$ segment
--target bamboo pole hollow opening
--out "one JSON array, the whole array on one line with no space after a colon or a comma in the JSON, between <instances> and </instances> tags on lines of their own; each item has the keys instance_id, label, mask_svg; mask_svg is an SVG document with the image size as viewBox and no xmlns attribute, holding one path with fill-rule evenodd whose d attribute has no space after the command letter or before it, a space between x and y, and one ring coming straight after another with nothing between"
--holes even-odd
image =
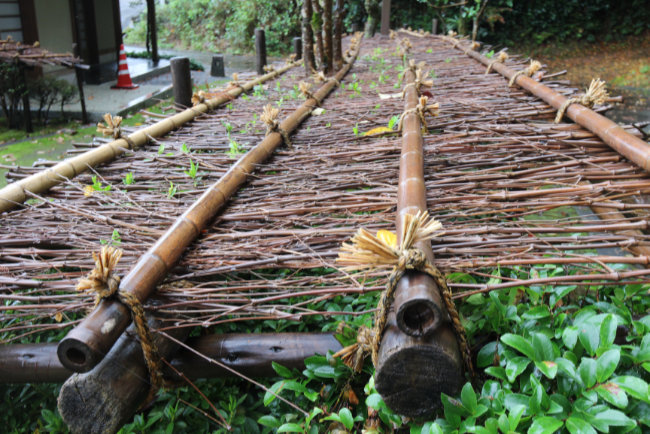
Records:
<instances>
[{"instance_id":1,"label":"bamboo pole hollow opening","mask_svg":"<svg viewBox=\"0 0 650 434\"><path fill-rule=\"evenodd\" d=\"M157 285L176 264L187 247L198 237L228 200L246 181L249 175L283 143L283 136L278 132L272 132L256 146L244 155L214 184L182 214L162 236L136 263L120 283L120 290L131 292L143 303L154 291ZM130 313L124 305L116 301L104 299L59 343L57 352L62 365L75 372L86 372L93 368L109 351L119 337L131 322ZM360 43L355 49L351 59L336 75L324 84L307 100L281 123L279 128L289 134L298 127L337 85L350 69L360 50Z\"/></svg>"}]
</instances>

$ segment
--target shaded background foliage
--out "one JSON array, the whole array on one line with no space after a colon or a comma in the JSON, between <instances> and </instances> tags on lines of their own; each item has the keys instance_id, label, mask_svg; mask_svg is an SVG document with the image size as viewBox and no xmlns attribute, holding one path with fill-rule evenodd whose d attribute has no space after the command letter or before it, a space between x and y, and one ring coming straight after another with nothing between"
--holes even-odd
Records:
<instances>
[{"instance_id":1,"label":"shaded background foliage","mask_svg":"<svg viewBox=\"0 0 650 434\"><path fill-rule=\"evenodd\" d=\"M490 0L480 18L478 39L493 43L511 45L524 41L537 44L582 39L592 42L598 40L614 40L629 35L637 35L650 28L650 11L646 0L623 0L615 2L607 0L539 0L527 1L505 0ZM181 46L198 50L225 50L236 53L253 51L254 28L264 26L269 53L284 54L290 49L291 38L300 35L299 21L301 0L242 0L235 2L227 0L171 0L156 11L161 42L171 46ZM454 30L464 34L471 32L472 21L479 11L484 0L468 0L463 3L458 0L391 0L391 28L408 27L430 30L432 18L438 18L440 31ZM363 0L350 0L346 2L344 24L347 31L351 31L355 23L361 29L366 17ZM127 43L145 42L146 21L143 17L138 24L127 32Z\"/></svg>"}]
</instances>

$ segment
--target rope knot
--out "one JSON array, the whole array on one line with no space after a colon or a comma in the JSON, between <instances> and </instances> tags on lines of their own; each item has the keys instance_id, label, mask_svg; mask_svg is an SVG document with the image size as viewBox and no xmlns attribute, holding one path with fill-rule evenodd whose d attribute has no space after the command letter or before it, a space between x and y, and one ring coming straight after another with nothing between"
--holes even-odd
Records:
<instances>
[{"instance_id":1,"label":"rope knot","mask_svg":"<svg viewBox=\"0 0 650 434\"><path fill-rule=\"evenodd\" d=\"M200 92L193 93L191 100L194 107L195 106L199 104L204 103L205 103L206 99L206 93L202 90L198 91Z\"/></svg>"},{"instance_id":2,"label":"rope knot","mask_svg":"<svg viewBox=\"0 0 650 434\"><path fill-rule=\"evenodd\" d=\"M264 108L262 114L260 118L267 128L266 133L266 137L270 134L275 132L280 134L285 144L289 147L291 146L291 142L289 137L286 131L280 127L280 124L277 118L279 114L279 108L274 108L271 104L267 104Z\"/></svg>"},{"instance_id":3,"label":"rope knot","mask_svg":"<svg viewBox=\"0 0 650 434\"><path fill-rule=\"evenodd\" d=\"M423 133L427 133L427 129L425 115L429 114L433 116L438 116L439 112L439 103L428 104L428 97L424 95L421 95L416 106L416 107L406 110L402 114L399 119L398 124L398 131L402 130L404 120L406 115L416 113L420 119L422 131Z\"/></svg>"},{"instance_id":4,"label":"rope knot","mask_svg":"<svg viewBox=\"0 0 650 434\"><path fill-rule=\"evenodd\" d=\"M100 121L97 125L97 132L101 133L105 136L111 136L115 140L122 139L126 141L130 149L134 149L135 144L127 135L123 133L121 126L122 120L122 116L113 116L109 113L106 113L103 117L105 124Z\"/></svg>"},{"instance_id":5,"label":"rope knot","mask_svg":"<svg viewBox=\"0 0 650 434\"><path fill-rule=\"evenodd\" d=\"M489 63L485 73L485 75L489 74L492 68L495 63L504 63L506 59L507 60L509 56L508 55L505 51L501 51L497 57L497 58L493 60Z\"/></svg>"},{"instance_id":6,"label":"rope knot","mask_svg":"<svg viewBox=\"0 0 650 434\"><path fill-rule=\"evenodd\" d=\"M95 263L95 268L84 278L79 281L76 287L76 291L87 291L95 294L95 305L97 305L101 299L113 297L117 292L119 287L120 279L115 273L114 270L121 258L123 253L121 249L116 249L110 246L103 246L99 254L92 252L92 256Z\"/></svg>"},{"instance_id":7,"label":"rope knot","mask_svg":"<svg viewBox=\"0 0 650 434\"><path fill-rule=\"evenodd\" d=\"M567 99L563 104L558 111L554 122L557 124L561 121L568 107L574 103L580 104L591 109L596 104L603 104L607 99L609 95L604 82L598 78L592 80L589 87L584 94L579 95L579 96Z\"/></svg>"},{"instance_id":8,"label":"rope knot","mask_svg":"<svg viewBox=\"0 0 650 434\"><path fill-rule=\"evenodd\" d=\"M415 248L410 248L400 252L402 253L400 255L399 261L396 266L398 269L405 270L417 270L421 271L425 268L427 263L427 259L423 251L419 249Z\"/></svg>"},{"instance_id":9,"label":"rope knot","mask_svg":"<svg viewBox=\"0 0 650 434\"><path fill-rule=\"evenodd\" d=\"M268 73L276 71L273 65L264 65L263 70Z\"/></svg>"},{"instance_id":10,"label":"rope knot","mask_svg":"<svg viewBox=\"0 0 650 434\"><path fill-rule=\"evenodd\" d=\"M243 91L243 88L241 84L239 82L239 78L237 73L233 73L232 75L232 79L229 83L229 86L232 87L238 87L242 89Z\"/></svg>"},{"instance_id":11,"label":"rope knot","mask_svg":"<svg viewBox=\"0 0 650 434\"><path fill-rule=\"evenodd\" d=\"M520 75L525 75L529 77L533 76L535 73L541 69L542 65L539 61L535 60L531 60L530 65L526 68L522 70L518 71L514 74L509 82L508 87L512 87L517 79Z\"/></svg>"}]
</instances>

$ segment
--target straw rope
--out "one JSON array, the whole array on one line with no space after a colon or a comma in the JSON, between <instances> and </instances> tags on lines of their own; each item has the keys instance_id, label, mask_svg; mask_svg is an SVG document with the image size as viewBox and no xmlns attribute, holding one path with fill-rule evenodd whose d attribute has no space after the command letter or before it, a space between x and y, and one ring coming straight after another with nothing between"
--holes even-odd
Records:
<instances>
[{"instance_id":1,"label":"straw rope","mask_svg":"<svg viewBox=\"0 0 650 434\"><path fill-rule=\"evenodd\" d=\"M569 106L574 103L580 104L591 109L596 104L603 104L609 96L605 84L606 83L598 78L596 79L592 79L589 87L584 94L579 95L579 96L567 99L560 108L557 113L554 123L559 123L562 119Z\"/></svg>"},{"instance_id":2,"label":"straw rope","mask_svg":"<svg viewBox=\"0 0 650 434\"><path fill-rule=\"evenodd\" d=\"M105 136L111 136L114 140L121 139L125 140L128 144L130 149L135 149L135 144L123 131L121 127L122 117L120 116L113 116L107 112L103 117L105 124L100 121L97 125L97 131L101 133Z\"/></svg>"},{"instance_id":3,"label":"straw rope","mask_svg":"<svg viewBox=\"0 0 650 434\"><path fill-rule=\"evenodd\" d=\"M415 77L414 81L406 84L402 92L402 98L405 98L406 90L411 86L415 87L419 95L422 86L427 87L433 87L433 80L426 80L424 79L430 75L431 69L425 73L423 73L425 62L421 62L416 65L412 58L409 63L409 68L415 73Z\"/></svg>"},{"instance_id":4,"label":"straw rope","mask_svg":"<svg viewBox=\"0 0 650 434\"><path fill-rule=\"evenodd\" d=\"M194 107L195 106L205 102L206 100L206 95L205 91L201 90L200 91L193 93L191 100Z\"/></svg>"},{"instance_id":5,"label":"straw rope","mask_svg":"<svg viewBox=\"0 0 650 434\"><path fill-rule=\"evenodd\" d=\"M464 54L468 55L467 54L471 51L475 51L479 49L477 48L480 48L480 43L475 41L466 49L465 48Z\"/></svg>"},{"instance_id":6,"label":"straw rope","mask_svg":"<svg viewBox=\"0 0 650 434\"><path fill-rule=\"evenodd\" d=\"M505 51L501 51L498 56L498 57L493 60L489 63L487 68L485 72L485 75L489 74L492 69L493 65L496 63L504 63L506 59L507 60L509 56L508 55Z\"/></svg>"},{"instance_id":7,"label":"straw rope","mask_svg":"<svg viewBox=\"0 0 650 434\"><path fill-rule=\"evenodd\" d=\"M289 148L292 144L288 134L285 130L280 127L280 124L277 118L279 114L279 108L274 108L271 104L267 104L264 108L261 117L262 122L266 125L266 136L274 132L278 133L281 135L284 142Z\"/></svg>"},{"instance_id":8,"label":"straw rope","mask_svg":"<svg viewBox=\"0 0 650 434\"><path fill-rule=\"evenodd\" d=\"M351 271L392 267L385 290L381 294L372 330L361 326L358 331L357 342L336 353L334 357L339 357L356 372L360 372L365 354L371 352L373 365L377 367L379 347L387 321L397 283L407 270L416 270L426 273L435 280L441 292L441 297L448 311L458 342L466 370L473 376L474 372L465 331L452 299L452 294L443 275L426 257L421 250L413 247L416 243L428 241L433 238L443 225L429 216L428 212L419 212L415 215L406 215L402 229L400 246L392 245L382 236L374 236L361 227L352 239L352 245L344 242L336 262L343 264L345 271Z\"/></svg>"},{"instance_id":9,"label":"straw rope","mask_svg":"<svg viewBox=\"0 0 650 434\"><path fill-rule=\"evenodd\" d=\"M439 103L428 104L428 96L420 96L416 107L409 109L405 110L402 114L399 119L398 126L398 131L401 131L403 126L403 122L406 115L414 113L417 114L421 122L421 126L423 133L427 133L427 129L425 115L427 113L433 116L438 116L439 112Z\"/></svg>"},{"instance_id":10,"label":"straw rope","mask_svg":"<svg viewBox=\"0 0 650 434\"><path fill-rule=\"evenodd\" d=\"M270 72L274 72L275 70L274 66L272 65L264 65L263 68L264 71L268 73Z\"/></svg>"},{"instance_id":11,"label":"straw rope","mask_svg":"<svg viewBox=\"0 0 650 434\"><path fill-rule=\"evenodd\" d=\"M318 100L315 98L311 92L312 84L307 82L301 81L298 86L301 93L302 94L308 99L315 99L317 102L318 105Z\"/></svg>"},{"instance_id":12,"label":"straw rope","mask_svg":"<svg viewBox=\"0 0 650 434\"><path fill-rule=\"evenodd\" d=\"M123 253L121 249L117 249L110 246L103 246L99 254L92 253L95 264L95 268L84 278L80 279L76 287L77 291L85 291L95 294L95 308L102 299L115 298L129 308L134 322L150 377L151 388L149 393L149 397L153 396L158 389L163 386L162 368L160 356L152 338L141 302L135 295L129 292L119 290L120 278L113 272Z\"/></svg>"},{"instance_id":13,"label":"straw rope","mask_svg":"<svg viewBox=\"0 0 650 434\"><path fill-rule=\"evenodd\" d=\"M521 75L525 75L530 77L538 71L542 66L540 62L532 59L530 65L526 68L522 70L517 71L512 77L509 82L508 87L512 87L515 83L516 79Z\"/></svg>"}]
</instances>

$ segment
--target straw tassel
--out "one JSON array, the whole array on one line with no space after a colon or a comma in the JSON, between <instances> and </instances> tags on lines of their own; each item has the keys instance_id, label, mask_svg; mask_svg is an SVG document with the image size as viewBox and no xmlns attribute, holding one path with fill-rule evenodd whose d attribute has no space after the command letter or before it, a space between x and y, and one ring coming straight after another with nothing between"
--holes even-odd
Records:
<instances>
[{"instance_id":1,"label":"straw tassel","mask_svg":"<svg viewBox=\"0 0 650 434\"><path fill-rule=\"evenodd\" d=\"M534 74L541 69L542 65L539 61L535 60L531 60L531 62L529 66L523 70L518 71L514 74L509 82L508 87L512 87L517 79L520 75L525 75L530 77Z\"/></svg>"},{"instance_id":2,"label":"straw tassel","mask_svg":"<svg viewBox=\"0 0 650 434\"><path fill-rule=\"evenodd\" d=\"M597 104L599 105L604 103L609 96L606 88L605 81L598 79L592 79L589 87L584 94L582 94L577 97L567 99L558 111L554 121L556 124L560 122L569 106L574 103L580 104L586 107L591 108Z\"/></svg>"}]
</instances>

